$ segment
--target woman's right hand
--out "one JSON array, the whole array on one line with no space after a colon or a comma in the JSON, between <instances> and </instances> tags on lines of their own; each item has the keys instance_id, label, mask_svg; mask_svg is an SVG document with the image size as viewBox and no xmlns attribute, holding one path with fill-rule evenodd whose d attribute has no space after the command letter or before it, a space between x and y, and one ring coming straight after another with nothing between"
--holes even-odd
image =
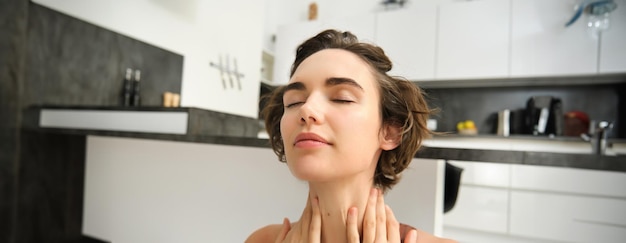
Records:
<instances>
[{"instance_id":1,"label":"woman's right hand","mask_svg":"<svg viewBox=\"0 0 626 243\"><path fill-rule=\"evenodd\" d=\"M307 204L299 221L292 226L287 218L283 219L283 224L277 238L276 237L275 243L300 243L304 242L311 243L320 242L321 238L321 214L319 208L319 203L317 198L312 199L309 197Z\"/></svg>"},{"instance_id":2,"label":"woman's right hand","mask_svg":"<svg viewBox=\"0 0 626 243\"><path fill-rule=\"evenodd\" d=\"M372 189L369 197L364 216L362 227L362 243L383 243L387 242L396 243L401 243L400 228L400 224L396 219L392 211L384 202L384 198L379 189ZM357 208L353 207L348 210L347 227L348 243L360 243L361 238L358 231L358 221L357 223L358 212ZM405 237L404 242L408 242L412 243L417 242L417 231L414 229L409 231Z\"/></svg>"}]
</instances>

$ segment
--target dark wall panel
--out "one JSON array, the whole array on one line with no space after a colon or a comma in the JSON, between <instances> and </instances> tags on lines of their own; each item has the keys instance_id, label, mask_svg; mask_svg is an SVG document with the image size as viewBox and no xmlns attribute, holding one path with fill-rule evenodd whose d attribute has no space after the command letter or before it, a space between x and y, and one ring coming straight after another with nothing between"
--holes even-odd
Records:
<instances>
[{"instance_id":1,"label":"dark wall panel","mask_svg":"<svg viewBox=\"0 0 626 243\"><path fill-rule=\"evenodd\" d=\"M16 173L19 157L18 153L19 129L21 117L20 108L20 99L24 77L24 55L26 43L26 33L28 6L28 0L1 0L0 5L0 242L12 242L14 225L13 226L17 180Z\"/></svg>"},{"instance_id":2,"label":"dark wall panel","mask_svg":"<svg viewBox=\"0 0 626 243\"><path fill-rule=\"evenodd\" d=\"M140 69L142 73L142 104L146 106L161 106L161 93L168 91L180 93L183 61L182 56L101 28L24 0L0 1L0 242L15 243L64 242L81 242L86 239L81 233L85 138L81 136L50 134L22 130L22 109L31 105L67 105L118 106L123 76L126 68Z\"/></svg>"},{"instance_id":3,"label":"dark wall panel","mask_svg":"<svg viewBox=\"0 0 626 243\"><path fill-rule=\"evenodd\" d=\"M19 191L16 222L15 243L56 242L65 242L82 238L82 218L85 160L85 136L31 132L26 130L21 132L21 154L19 176Z\"/></svg>"},{"instance_id":4,"label":"dark wall panel","mask_svg":"<svg viewBox=\"0 0 626 243\"><path fill-rule=\"evenodd\" d=\"M179 55L127 37L35 4L30 4L28 23L28 42L26 66L26 81L24 87L24 105L105 105L110 106L119 105L122 82L126 68L140 69L142 73L141 87L142 105L159 107L162 103L162 93L167 91L180 93L182 73L183 57Z\"/></svg>"}]
</instances>

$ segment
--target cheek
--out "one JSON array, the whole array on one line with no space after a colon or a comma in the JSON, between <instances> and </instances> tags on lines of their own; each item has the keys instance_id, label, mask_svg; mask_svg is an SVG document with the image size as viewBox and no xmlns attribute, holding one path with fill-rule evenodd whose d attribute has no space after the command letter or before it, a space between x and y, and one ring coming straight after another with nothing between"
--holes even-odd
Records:
<instances>
[{"instance_id":1,"label":"cheek","mask_svg":"<svg viewBox=\"0 0 626 243\"><path fill-rule=\"evenodd\" d=\"M360 143L372 141L372 139L378 139L380 128L380 118L375 112L367 111L362 112L349 114L349 112L345 112L336 116L343 118L336 120L344 131L351 131L347 134L349 134Z\"/></svg>"},{"instance_id":2,"label":"cheek","mask_svg":"<svg viewBox=\"0 0 626 243\"><path fill-rule=\"evenodd\" d=\"M280 125L280 132L283 137L287 136L286 135L285 131L289 129L286 129L287 124L286 123L286 118L284 114L283 115L281 118L280 123L279 127Z\"/></svg>"},{"instance_id":3,"label":"cheek","mask_svg":"<svg viewBox=\"0 0 626 243\"><path fill-rule=\"evenodd\" d=\"M289 113L284 113L280 121L280 129L281 135L283 138L283 142L286 145L285 141L289 141L291 139L293 128L297 125L294 121L294 116Z\"/></svg>"}]
</instances>

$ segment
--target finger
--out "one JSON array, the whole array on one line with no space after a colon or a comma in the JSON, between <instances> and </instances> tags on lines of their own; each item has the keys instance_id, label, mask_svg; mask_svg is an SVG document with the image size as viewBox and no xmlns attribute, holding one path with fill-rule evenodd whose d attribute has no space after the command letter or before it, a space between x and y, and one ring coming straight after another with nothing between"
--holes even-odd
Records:
<instances>
[{"instance_id":1,"label":"finger","mask_svg":"<svg viewBox=\"0 0 626 243\"><path fill-rule=\"evenodd\" d=\"M365 211L363 222L362 230L363 240L364 243L369 243L374 242L376 234L376 203L378 196L378 191L376 188L372 188L369 197Z\"/></svg>"},{"instance_id":2,"label":"finger","mask_svg":"<svg viewBox=\"0 0 626 243\"><path fill-rule=\"evenodd\" d=\"M358 212L357 208L353 207L352 207L348 209L347 224L347 237L348 243L359 243L359 235L357 221L357 217Z\"/></svg>"},{"instance_id":3,"label":"finger","mask_svg":"<svg viewBox=\"0 0 626 243\"><path fill-rule=\"evenodd\" d=\"M317 243L321 241L321 215L319 207L319 202L318 198L314 198L312 204L312 216L311 221L309 227L309 242L312 243Z\"/></svg>"},{"instance_id":4,"label":"finger","mask_svg":"<svg viewBox=\"0 0 626 243\"><path fill-rule=\"evenodd\" d=\"M383 195L381 190L378 190L376 204L376 242L387 242L387 225L386 212Z\"/></svg>"},{"instance_id":5,"label":"finger","mask_svg":"<svg viewBox=\"0 0 626 243\"><path fill-rule=\"evenodd\" d=\"M399 223L396 219L390 207L386 205L385 207L387 219L386 225L387 227L387 236L388 242L400 243L401 242L400 233L400 228ZM411 241L405 241L408 242L413 242Z\"/></svg>"},{"instance_id":6,"label":"finger","mask_svg":"<svg viewBox=\"0 0 626 243\"><path fill-rule=\"evenodd\" d=\"M411 229L406 235L404 241L404 242L409 243L417 243L417 231L415 229Z\"/></svg>"},{"instance_id":7,"label":"finger","mask_svg":"<svg viewBox=\"0 0 626 243\"><path fill-rule=\"evenodd\" d=\"M300 239L308 239L308 234L312 211L311 199L310 197L307 199L307 203L300 220L298 223L299 227L298 226L298 230L299 234L303 237Z\"/></svg>"},{"instance_id":8,"label":"finger","mask_svg":"<svg viewBox=\"0 0 626 243\"><path fill-rule=\"evenodd\" d=\"M283 241L286 237L287 233L290 231L290 227L291 225L288 218L284 218L282 228L281 226L281 230L278 235L275 241L275 243L279 243Z\"/></svg>"}]
</instances>

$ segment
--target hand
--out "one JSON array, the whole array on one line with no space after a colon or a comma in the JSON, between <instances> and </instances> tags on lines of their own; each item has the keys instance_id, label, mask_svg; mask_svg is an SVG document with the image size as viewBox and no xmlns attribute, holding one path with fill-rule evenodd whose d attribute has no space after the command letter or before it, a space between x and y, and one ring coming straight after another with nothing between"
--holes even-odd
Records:
<instances>
[{"instance_id":1,"label":"hand","mask_svg":"<svg viewBox=\"0 0 626 243\"><path fill-rule=\"evenodd\" d=\"M275 243L299 243L303 242L312 243L319 243L321 238L321 216L319 206L318 198L311 199L309 196L307 203L300 220L291 227L291 224L287 218L284 219L282 228L275 241Z\"/></svg>"},{"instance_id":2,"label":"hand","mask_svg":"<svg viewBox=\"0 0 626 243\"><path fill-rule=\"evenodd\" d=\"M381 243L387 242L396 243L401 243L400 232L400 224L396 219L391 209L384 203L384 199L382 193L377 189L372 189L367 204L363 221L363 232L362 243L368 243L372 242ZM359 243L360 239L357 222L357 209L353 207L348 210L347 225L347 234L349 243ZM417 242L417 231L414 229L409 231L405 237L404 242Z\"/></svg>"}]
</instances>

